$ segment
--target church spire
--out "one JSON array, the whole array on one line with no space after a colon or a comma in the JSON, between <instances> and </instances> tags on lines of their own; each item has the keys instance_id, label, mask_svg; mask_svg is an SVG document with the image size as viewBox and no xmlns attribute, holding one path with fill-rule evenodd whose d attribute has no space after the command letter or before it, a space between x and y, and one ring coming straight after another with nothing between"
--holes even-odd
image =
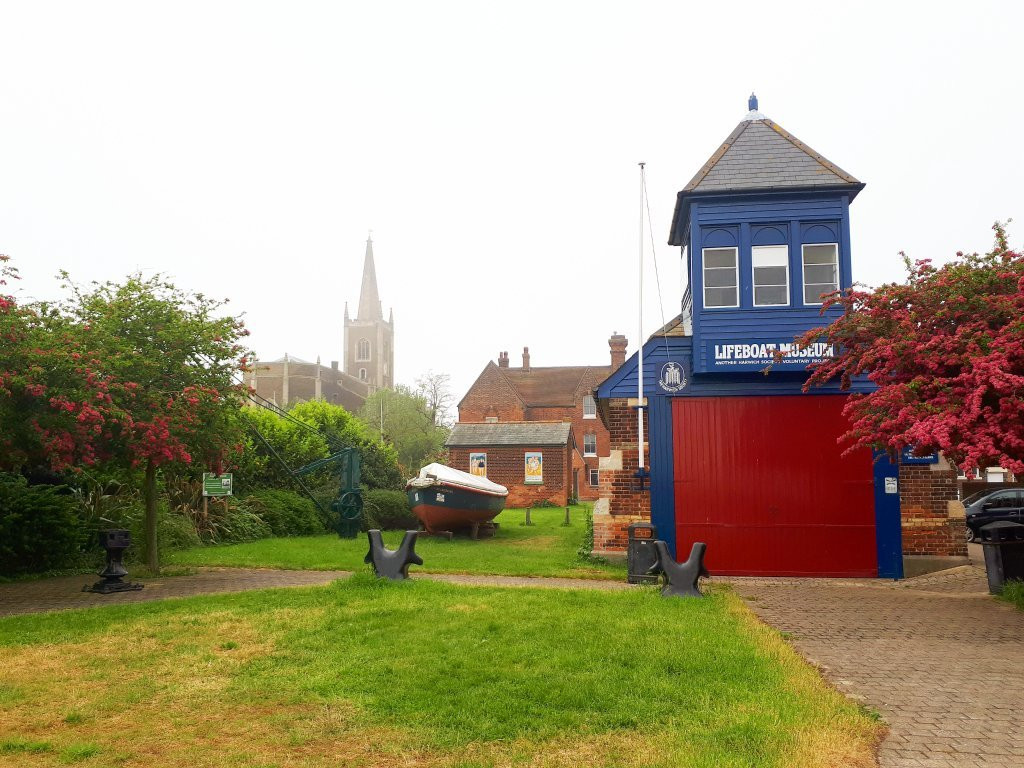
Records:
<instances>
[{"instance_id":1,"label":"church spire","mask_svg":"<svg viewBox=\"0 0 1024 768\"><path fill-rule=\"evenodd\" d=\"M357 319L362 320L383 320L378 292L372 246L372 238L368 236L366 247Z\"/></svg>"}]
</instances>

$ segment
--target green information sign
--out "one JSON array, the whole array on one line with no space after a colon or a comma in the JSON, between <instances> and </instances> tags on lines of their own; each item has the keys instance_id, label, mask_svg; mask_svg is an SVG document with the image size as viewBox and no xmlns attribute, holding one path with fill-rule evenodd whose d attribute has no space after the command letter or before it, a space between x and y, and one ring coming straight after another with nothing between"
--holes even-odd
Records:
<instances>
[{"instance_id":1,"label":"green information sign","mask_svg":"<svg viewBox=\"0 0 1024 768\"><path fill-rule=\"evenodd\" d=\"M233 475L229 473L218 475L214 473L203 473L203 495L207 497L220 496L228 496L232 495Z\"/></svg>"}]
</instances>

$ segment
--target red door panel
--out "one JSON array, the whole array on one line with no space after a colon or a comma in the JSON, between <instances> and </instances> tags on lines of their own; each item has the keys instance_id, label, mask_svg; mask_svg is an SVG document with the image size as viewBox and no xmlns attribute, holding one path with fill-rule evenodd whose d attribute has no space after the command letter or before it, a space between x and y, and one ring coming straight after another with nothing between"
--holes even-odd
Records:
<instances>
[{"instance_id":1,"label":"red door panel","mask_svg":"<svg viewBox=\"0 0 1024 768\"><path fill-rule=\"evenodd\" d=\"M805 395L788 397L680 398L673 399L674 477L678 556L685 557L694 541L707 542L706 566L714 574L826 576L877 576L877 565L872 464L868 450L844 457L836 439L849 427L841 411L846 397Z\"/></svg>"}]
</instances>

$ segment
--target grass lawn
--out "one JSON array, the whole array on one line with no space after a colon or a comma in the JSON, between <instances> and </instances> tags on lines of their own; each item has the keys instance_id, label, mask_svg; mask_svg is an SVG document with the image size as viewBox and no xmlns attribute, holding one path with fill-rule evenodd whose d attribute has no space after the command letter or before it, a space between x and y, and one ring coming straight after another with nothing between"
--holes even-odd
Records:
<instances>
[{"instance_id":1,"label":"grass lawn","mask_svg":"<svg viewBox=\"0 0 1024 768\"><path fill-rule=\"evenodd\" d=\"M734 595L722 591L705 600L663 599L653 590L605 592L469 587L427 582L383 583L361 575L329 586L191 598L0 620L0 766L82 765L167 768L385 766L481 768L485 766L705 767L740 766L870 766L882 726L824 683L772 630L757 622Z\"/></svg>"},{"instance_id":2,"label":"grass lawn","mask_svg":"<svg viewBox=\"0 0 1024 768\"><path fill-rule=\"evenodd\" d=\"M1000 598L1015 605L1019 609L1024 610L1024 581L1018 580L1011 580L1006 582L1002 591Z\"/></svg>"},{"instance_id":3,"label":"grass lawn","mask_svg":"<svg viewBox=\"0 0 1024 768\"><path fill-rule=\"evenodd\" d=\"M606 579L625 579L625 566L584 562L576 555L584 534L584 507L573 507L570 512L572 525L563 528L564 509L534 509L531 514L534 525L529 527L521 524L526 518L523 509L508 509L498 516L499 528L494 537L473 541L466 537L457 537L451 541L435 537L424 537L417 541L416 550L424 560L423 568L413 567L412 571ZM167 554L167 564L197 566L264 567L288 569L340 570L362 570L367 547L366 535L362 534L356 539L341 539L332 534L319 536L267 539L241 544L196 548ZM402 531L384 533L385 545L395 548L401 540Z\"/></svg>"}]
</instances>

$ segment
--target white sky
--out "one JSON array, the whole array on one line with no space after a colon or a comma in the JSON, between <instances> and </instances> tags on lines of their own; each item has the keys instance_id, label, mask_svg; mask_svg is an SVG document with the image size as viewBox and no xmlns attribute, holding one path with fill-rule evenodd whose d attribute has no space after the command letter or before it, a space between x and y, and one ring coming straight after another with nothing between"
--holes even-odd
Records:
<instances>
[{"instance_id":1,"label":"white sky","mask_svg":"<svg viewBox=\"0 0 1024 768\"><path fill-rule=\"evenodd\" d=\"M79 281L119 279L135 269L168 273L182 287L232 299L231 309L245 312L259 356L341 359L343 304L356 310L366 231L373 228L380 298L395 311L397 380L410 383L427 368L450 373L458 399L490 358L507 349L515 366L526 344L535 366L607 363L607 337L615 330L637 339L638 161L646 161L665 317L676 315L680 294L679 252L665 245L675 196L745 114L747 94L756 89L762 112L868 185L852 206L854 279L873 284L902 277L897 251L942 260L959 250L988 249L992 221L1013 217L1012 243L1024 242L1023 65L1019 50L1024 3L604 3L294 2L56 3L0 1L0 247L21 271L24 297L53 298L56 270L66 267ZM645 335L662 323L654 281L648 278Z\"/></svg>"}]
</instances>

